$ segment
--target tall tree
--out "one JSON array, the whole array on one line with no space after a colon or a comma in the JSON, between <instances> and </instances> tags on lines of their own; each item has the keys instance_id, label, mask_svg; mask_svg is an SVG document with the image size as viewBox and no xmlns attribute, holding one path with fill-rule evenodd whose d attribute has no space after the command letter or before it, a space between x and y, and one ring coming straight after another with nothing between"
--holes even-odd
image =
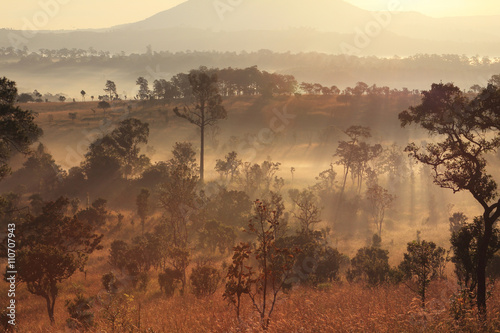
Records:
<instances>
[{"instance_id":1,"label":"tall tree","mask_svg":"<svg viewBox=\"0 0 500 333\"><path fill-rule=\"evenodd\" d=\"M86 92L83 90L80 92L82 96L82 100L85 101L85 98Z\"/></svg>"},{"instance_id":2,"label":"tall tree","mask_svg":"<svg viewBox=\"0 0 500 333\"><path fill-rule=\"evenodd\" d=\"M177 107L173 110L176 115L187 120L191 123L199 127L201 132L200 159L200 180L204 181L204 139L206 126L214 125L218 120L227 118L227 113L225 109L222 105L222 98L219 92L217 84L218 79L216 74L209 74L202 70L197 71L191 71L188 77L192 89L192 93L194 97L194 102L189 106L187 105L181 110Z\"/></svg>"},{"instance_id":3,"label":"tall tree","mask_svg":"<svg viewBox=\"0 0 500 333\"><path fill-rule=\"evenodd\" d=\"M111 80L107 80L104 91L108 93L109 95L110 100L112 100L118 97L116 84L112 81Z\"/></svg>"},{"instance_id":4,"label":"tall tree","mask_svg":"<svg viewBox=\"0 0 500 333\"><path fill-rule=\"evenodd\" d=\"M99 249L102 236L95 233L96 224L92 224L76 216L70 217L64 216L69 204L69 200L65 198L60 198L54 202L47 203L43 208L42 214L36 217L28 216L26 221L18 226L16 230L16 243L18 280L26 283L29 293L43 297L46 301L48 315L51 323L55 323L54 312L55 304L59 291L59 284L73 275L78 269L83 270L89 256L94 250Z\"/></svg>"},{"instance_id":5,"label":"tall tree","mask_svg":"<svg viewBox=\"0 0 500 333\"><path fill-rule=\"evenodd\" d=\"M142 100L146 100L150 98L151 92L149 89L149 85L147 80L143 77L139 77L136 82L136 86L137 84L139 87L138 96L137 94L138 99Z\"/></svg>"},{"instance_id":6,"label":"tall tree","mask_svg":"<svg viewBox=\"0 0 500 333\"><path fill-rule=\"evenodd\" d=\"M382 235L382 228L386 209L391 205L395 198L388 190L384 188L377 184L374 184L367 189L366 193L366 197L369 201L371 205L372 211L372 215L374 223L377 229L378 235L381 239Z\"/></svg>"},{"instance_id":7,"label":"tall tree","mask_svg":"<svg viewBox=\"0 0 500 333\"><path fill-rule=\"evenodd\" d=\"M0 171L0 180L4 178L10 171L7 163L14 152L28 153L30 145L37 140L41 136L43 132L35 123L35 115L32 111L24 110L14 106L17 95L16 83L4 77L0 79Z\"/></svg>"},{"instance_id":8,"label":"tall tree","mask_svg":"<svg viewBox=\"0 0 500 333\"><path fill-rule=\"evenodd\" d=\"M371 136L369 127L355 126L350 126L344 133L351 139L348 141L340 141L334 156L341 158L335 163L344 166L344 177L340 197L342 200L349 172L358 178L358 190L360 190L363 175L366 171L368 162L377 156L382 152L382 147L378 144L372 146L359 139L372 137Z\"/></svg>"},{"instance_id":9,"label":"tall tree","mask_svg":"<svg viewBox=\"0 0 500 333\"><path fill-rule=\"evenodd\" d=\"M407 146L406 151L418 161L432 167L434 183L443 188L451 189L454 193L467 190L483 208L483 217L481 231L477 237L477 263L475 269L477 280L477 305L481 314L486 315L486 270L488 254L488 250L493 239L495 224L500 216L500 200L497 201L497 184L491 175L486 170L487 165L486 154L496 152L500 146L500 90L491 84L472 100L468 99L459 88L450 83L446 84L432 84L431 90L423 92L421 104L400 113L399 118L403 127L415 123L427 130L429 134L436 137L436 143L430 143L423 147L418 147L414 142Z\"/></svg>"}]
</instances>

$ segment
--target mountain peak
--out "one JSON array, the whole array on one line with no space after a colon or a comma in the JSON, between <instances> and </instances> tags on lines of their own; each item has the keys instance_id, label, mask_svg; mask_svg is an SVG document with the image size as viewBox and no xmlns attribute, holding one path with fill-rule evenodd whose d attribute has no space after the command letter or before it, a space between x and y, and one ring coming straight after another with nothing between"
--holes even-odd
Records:
<instances>
[{"instance_id":1,"label":"mountain peak","mask_svg":"<svg viewBox=\"0 0 500 333\"><path fill-rule=\"evenodd\" d=\"M370 18L370 13L341 0L317 0L313 2L280 0L229 1L225 0L189 0L168 10L159 13L142 21L117 27L121 29L148 30L153 30L184 27L220 31L271 30L281 30L293 28L311 28L322 31L333 31L343 33L352 32L352 25L357 23L361 24Z\"/></svg>"}]
</instances>

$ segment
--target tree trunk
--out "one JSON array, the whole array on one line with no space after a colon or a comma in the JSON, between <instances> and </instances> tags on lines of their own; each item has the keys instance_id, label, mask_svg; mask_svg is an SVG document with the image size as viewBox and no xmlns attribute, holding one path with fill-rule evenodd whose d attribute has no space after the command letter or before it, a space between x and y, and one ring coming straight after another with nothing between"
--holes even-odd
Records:
<instances>
[{"instance_id":1,"label":"tree trunk","mask_svg":"<svg viewBox=\"0 0 500 333\"><path fill-rule=\"evenodd\" d=\"M491 218L485 214L484 219L484 233L482 239L479 240L478 249L478 260L476 269L477 283L477 305L480 316L486 317L486 274L487 258L488 246L490 242L492 235L492 231L493 223L495 220L491 221Z\"/></svg>"},{"instance_id":2,"label":"tree trunk","mask_svg":"<svg viewBox=\"0 0 500 333\"><path fill-rule=\"evenodd\" d=\"M52 325L56 324L55 323L54 315L55 297L52 301L49 296L49 295L44 296L44 297L46 301L48 314L51 324Z\"/></svg>"},{"instance_id":3,"label":"tree trunk","mask_svg":"<svg viewBox=\"0 0 500 333\"><path fill-rule=\"evenodd\" d=\"M203 125L200 127L201 131L201 138L200 157L200 180L203 184L204 178L204 138L205 126Z\"/></svg>"}]
</instances>

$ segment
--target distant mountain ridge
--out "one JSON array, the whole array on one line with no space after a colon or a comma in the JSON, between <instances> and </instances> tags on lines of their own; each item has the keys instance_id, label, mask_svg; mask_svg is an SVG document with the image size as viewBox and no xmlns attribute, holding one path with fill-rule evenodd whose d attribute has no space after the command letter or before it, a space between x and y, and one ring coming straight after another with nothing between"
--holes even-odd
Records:
<instances>
[{"instance_id":1,"label":"distant mountain ridge","mask_svg":"<svg viewBox=\"0 0 500 333\"><path fill-rule=\"evenodd\" d=\"M500 57L500 16L433 18L414 12L372 12L361 9L341 0L314 0L310 2L290 0L189 0L174 7L141 21L99 30L40 32L23 43L12 44L12 35L23 36L21 31L0 30L0 47L15 46L19 48L26 46L33 51L43 48L55 49L68 48L92 48L114 52L144 52L149 44L154 50L183 51L187 50L244 51L254 51L264 49L281 52L305 52L346 53L363 56L405 56L417 53L448 53Z\"/></svg>"},{"instance_id":2,"label":"distant mountain ridge","mask_svg":"<svg viewBox=\"0 0 500 333\"><path fill-rule=\"evenodd\" d=\"M309 28L323 32L332 32L350 34L360 30L364 32L371 31L377 35L377 23L385 30L407 37L430 40L480 42L500 42L500 16L459 17L443 18L432 18L416 12L399 12L395 11L373 12L361 9L342 0L315 0L310 2L302 1L278 0L249 0L233 1L234 5L226 0L189 0L175 7L138 22L115 27L112 29L139 30L152 30L181 27L202 29L213 31L232 31L263 30L267 31L284 30L294 28Z\"/></svg>"}]
</instances>

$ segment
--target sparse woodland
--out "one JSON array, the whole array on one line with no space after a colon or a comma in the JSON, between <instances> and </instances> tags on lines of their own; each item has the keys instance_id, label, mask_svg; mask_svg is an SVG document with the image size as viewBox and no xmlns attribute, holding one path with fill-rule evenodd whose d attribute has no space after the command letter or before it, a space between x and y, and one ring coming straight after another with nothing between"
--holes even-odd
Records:
<instances>
[{"instance_id":1,"label":"sparse woodland","mask_svg":"<svg viewBox=\"0 0 500 333\"><path fill-rule=\"evenodd\" d=\"M0 79L0 226L2 265L7 264L8 232L15 233L18 274L16 332L495 332L500 330L500 233L500 203L497 191L500 139L500 78L494 75L486 87L464 91L452 84L432 84L427 91L397 90L361 82L346 90L298 81L292 76L265 72L254 66L243 69L211 69L204 67L163 80L137 79L138 96L121 96L114 81L104 82L101 96L90 96L82 89L81 96L87 102L44 102L40 93L18 95L15 81ZM8 311L0 313L0 328L10 330ZM0 303L10 287L4 282L0 286ZM52 57L50 51L43 50L37 61ZM85 140L70 138L86 132Z\"/></svg>"}]
</instances>

